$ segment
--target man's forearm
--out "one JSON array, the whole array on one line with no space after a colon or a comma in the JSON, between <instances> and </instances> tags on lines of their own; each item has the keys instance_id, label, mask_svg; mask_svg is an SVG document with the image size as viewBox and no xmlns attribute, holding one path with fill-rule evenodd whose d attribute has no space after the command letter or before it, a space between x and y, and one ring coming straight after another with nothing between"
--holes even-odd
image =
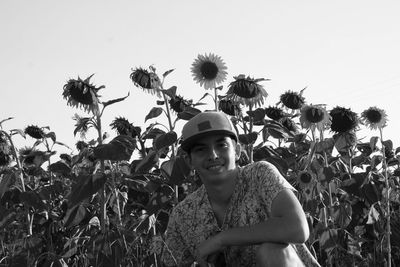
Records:
<instances>
[{"instance_id":1,"label":"man's forearm","mask_svg":"<svg viewBox=\"0 0 400 267\"><path fill-rule=\"evenodd\" d=\"M221 239L222 246L239 245L248 245L259 244L267 242L286 243L304 243L308 239L309 233L308 226L301 221L293 221L289 222L285 219L277 217L271 217L267 221L251 226L232 228L220 233L218 238Z\"/></svg>"}]
</instances>

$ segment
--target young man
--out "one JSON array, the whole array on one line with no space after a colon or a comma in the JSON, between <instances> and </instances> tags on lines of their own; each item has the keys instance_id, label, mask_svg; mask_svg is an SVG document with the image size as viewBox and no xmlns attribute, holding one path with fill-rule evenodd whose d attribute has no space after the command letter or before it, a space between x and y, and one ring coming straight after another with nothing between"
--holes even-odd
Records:
<instances>
[{"instance_id":1,"label":"young man","mask_svg":"<svg viewBox=\"0 0 400 267\"><path fill-rule=\"evenodd\" d=\"M188 162L193 170L198 174L203 184L199 189L187 197L175 207L170 217L166 235L166 244L163 253L163 263L168 266L191 266L195 262L201 266L208 266L209 262L217 266L320 266L304 244L310 234L304 211L293 192L294 188L284 179L273 165L265 161L253 163L241 168L236 163L240 155L240 149L236 132L229 118L222 112L209 111L200 113L187 122L182 131L182 139L181 148L188 153Z\"/></svg>"}]
</instances>

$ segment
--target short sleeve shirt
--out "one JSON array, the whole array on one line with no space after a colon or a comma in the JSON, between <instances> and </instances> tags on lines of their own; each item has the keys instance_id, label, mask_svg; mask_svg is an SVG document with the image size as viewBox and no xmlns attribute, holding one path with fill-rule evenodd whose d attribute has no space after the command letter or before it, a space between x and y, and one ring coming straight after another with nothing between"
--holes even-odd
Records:
<instances>
[{"instance_id":1,"label":"short sleeve shirt","mask_svg":"<svg viewBox=\"0 0 400 267\"><path fill-rule=\"evenodd\" d=\"M226 229L231 228L253 225L267 220L271 215L272 200L283 190L288 189L295 190L279 172L274 165L264 161L260 161L240 168L235 186L234 192L231 198L223 223L220 228L218 224L207 195L204 185L188 196L173 209L169 221L166 234L166 245L163 251L163 262L168 266L190 266L195 260L194 256L197 246L203 241ZM249 246L228 246L224 251L227 266L239 266L244 267L249 266L256 266L255 257L258 245L251 245ZM299 256L306 266L320 266L304 244L297 244L292 246L294 246Z\"/></svg>"}]
</instances>

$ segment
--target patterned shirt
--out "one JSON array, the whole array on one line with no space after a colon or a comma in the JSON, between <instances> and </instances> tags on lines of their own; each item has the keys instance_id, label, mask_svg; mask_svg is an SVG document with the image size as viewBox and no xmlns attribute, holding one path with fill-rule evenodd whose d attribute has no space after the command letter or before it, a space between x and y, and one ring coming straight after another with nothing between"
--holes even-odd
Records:
<instances>
[{"instance_id":1,"label":"patterned shirt","mask_svg":"<svg viewBox=\"0 0 400 267\"><path fill-rule=\"evenodd\" d=\"M265 221L271 216L271 206L274 199L282 190L286 189L295 190L279 172L274 165L264 161L260 161L243 167L239 167L238 178L236 182L234 192L231 198L222 226L219 227L215 216L207 195L204 185L188 196L174 208L170 217L166 234L166 244L163 254L163 262L168 266L189 266L196 260L194 258L196 247L203 241L226 229L231 228L252 225ZM244 267L256 266L255 257L258 245L251 245L247 246L229 246L224 249L225 259L228 266L239 266ZM300 257L306 266L320 266L304 244L292 244Z\"/></svg>"}]
</instances>

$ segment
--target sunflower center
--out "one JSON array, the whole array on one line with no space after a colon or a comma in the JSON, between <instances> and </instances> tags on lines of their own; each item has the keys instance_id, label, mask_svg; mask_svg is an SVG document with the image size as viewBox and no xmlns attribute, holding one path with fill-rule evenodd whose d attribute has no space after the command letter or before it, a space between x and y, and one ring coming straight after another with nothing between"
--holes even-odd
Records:
<instances>
[{"instance_id":1,"label":"sunflower center","mask_svg":"<svg viewBox=\"0 0 400 267\"><path fill-rule=\"evenodd\" d=\"M218 73L218 69L217 65L213 62L207 61L202 64L200 68L200 71L203 77L208 80L211 80L216 78Z\"/></svg>"},{"instance_id":2,"label":"sunflower center","mask_svg":"<svg viewBox=\"0 0 400 267\"><path fill-rule=\"evenodd\" d=\"M70 96L76 101L82 104L89 105L93 104L93 100L90 92L90 88L86 93L83 93L83 87L85 86L82 86L82 88L76 87L72 87L70 90Z\"/></svg>"},{"instance_id":3,"label":"sunflower center","mask_svg":"<svg viewBox=\"0 0 400 267\"><path fill-rule=\"evenodd\" d=\"M299 180L303 183L309 183L312 179L312 177L310 173L306 172L305 172L301 174L299 179L301 179Z\"/></svg>"},{"instance_id":4,"label":"sunflower center","mask_svg":"<svg viewBox=\"0 0 400 267\"><path fill-rule=\"evenodd\" d=\"M317 123L323 120L324 118L324 113L321 109L313 107L312 107L307 110L306 110L305 114L308 121L312 123Z\"/></svg>"},{"instance_id":5,"label":"sunflower center","mask_svg":"<svg viewBox=\"0 0 400 267\"><path fill-rule=\"evenodd\" d=\"M369 110L366 115L366 116L371 123L378 123L380 122L382 118L382 114L379 111L375 110Z\"/></svg>"}]
</instances>

